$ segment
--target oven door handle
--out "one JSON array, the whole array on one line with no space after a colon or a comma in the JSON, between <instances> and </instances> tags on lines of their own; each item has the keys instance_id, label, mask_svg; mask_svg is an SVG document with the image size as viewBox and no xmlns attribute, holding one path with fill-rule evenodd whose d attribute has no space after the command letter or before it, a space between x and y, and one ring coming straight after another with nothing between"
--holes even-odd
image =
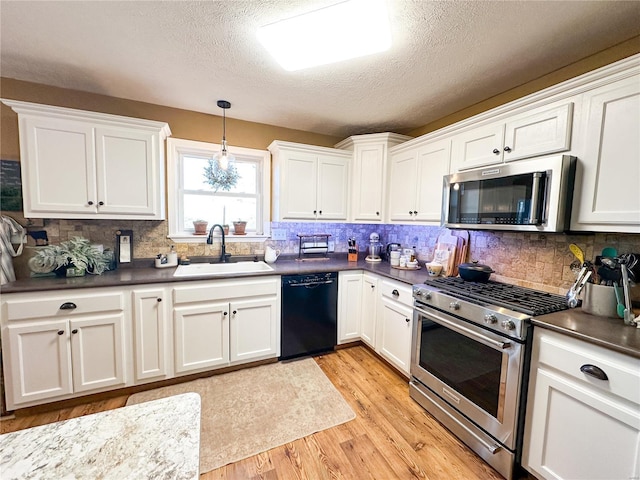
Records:
<instances>
[{"instance_id":1,"label":"oven door handle","mask_svg":"<svg viewBox=\"0 0 640 480\"><path fill-rule=\"evenodd\" d=\"M511 346L511 342L505 342L492 339L478 333L462 325L453 322L431 312L428 312L418 307L414 307L416 311L426 316L432 320L465 336L470 337L482 344L500 350L505 350Z\"/></svg>"}]
</instances>

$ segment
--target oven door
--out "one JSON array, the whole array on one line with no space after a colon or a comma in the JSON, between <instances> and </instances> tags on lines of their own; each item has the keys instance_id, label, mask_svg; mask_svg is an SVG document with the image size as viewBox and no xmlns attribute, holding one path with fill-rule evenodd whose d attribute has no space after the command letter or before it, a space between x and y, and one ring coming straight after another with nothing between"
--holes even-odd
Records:
<instances>
[{"instance_id":1,"label":"oven door","mask_svg":"<svg viewBox=\"0 0 640 480\"><path fill-rule=\"evenodd\" d=\"M508 448L516 449L516 425L524 359L524 349L522 344L437 310L417 304L414 308L414 324L411 372L412 376Z\"/></svg>"}]
</instances>

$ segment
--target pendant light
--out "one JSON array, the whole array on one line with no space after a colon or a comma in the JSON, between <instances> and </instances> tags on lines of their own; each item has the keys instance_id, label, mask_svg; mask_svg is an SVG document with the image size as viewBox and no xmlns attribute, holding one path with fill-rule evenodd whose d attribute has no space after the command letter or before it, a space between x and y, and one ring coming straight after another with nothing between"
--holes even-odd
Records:
<instances>
[{"instance_id":1,"label":"pendant light","mask_svg":"<svg viewBox=\"0 0 640 480\"><path fill-rule=\"evenodd\" d=\"M231 107L231 105L228 101L222 100L217 100L217 106L223 109L223 135L220 153L215 155L212 159L217 162L221 169L226 170L231 162L235 161L235 157L227 151L226 132L226 118L225 111Z\"/></svg>"}]
</instances>

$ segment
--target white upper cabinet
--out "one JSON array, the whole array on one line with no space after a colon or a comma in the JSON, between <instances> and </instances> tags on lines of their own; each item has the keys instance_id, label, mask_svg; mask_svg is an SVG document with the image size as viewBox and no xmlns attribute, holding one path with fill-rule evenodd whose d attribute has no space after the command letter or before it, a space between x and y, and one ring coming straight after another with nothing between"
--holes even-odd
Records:
<instances>
[{"instance_id":1,"label":"white upper cabinet","mask_svg":"<svg viewBox=\"0 0 640 480\"><path fill-rule=\"evenodd\" d=\"M272 216L274 221L294 220L347 221L348 212L348 192L351 152L347 151L287 142L275 141L268 147L273 157L273 191Z\"/></svg>"},{"instance_id":2,"label":"white upper cabinet","mask_svg":"<svg viewBox=\"0 0 640 480\"><path fill-rule=\"evenodd\" d=\"M566 102L558 105L535 108L500 121L473 128L454 136L452 148L452 171L457 171L569 150L570 146L573 111L573 102Z\"/></svg>"},{"instance_id":3,"label":"white upper cabinet","mask_svg":"<svg viewBox=\"0 0 640 480\"><path fill-rule=\"evenodd\" d=\"M450 164L451 140L447 138L442 140L407 147L401 146L391 152L388 206L389 220L395 222L417 221L427 223L440 224L442 199L443 177L449 173Z\"/></svg>"},{"instance_id":4,"label":"white upper cabinet","mask_svg":"<svg viewBox=\"0 0 640 480\"><path fill-rule=\"evenodd\" d=\"M389 148L411 139L412 137L391 133L359 135L350 137L337 144L336 148L353 150L353 161L352 168L350 221L358 222L382 222L385 218L385 195L387 179L387 161Z\"/></svg>"},{"instance_id":5,"label":"white upper cabinet","mask_svg":"<svg viewBox=\"0 0 640 480\"><path fill-rule=\"evenodd\" d=\"M606 231L640 233L640 74L635 74L584 93L582 122L583 142L576 182L577 187L574 198L571 230Z\"/></svg>"},{"instance_id":6,"label":"white upper cabinet","mask_svg":"<svg viewBox=\"0 0 640 480\"><path fill-rule=\"evenodd\" d=\"M18 114L24 206L24 216L28 218L137 219L161 220L165 218L164 197L164 139L172 133L165 123L14 101L2 100Z\"/></svg>"}]
</instances>

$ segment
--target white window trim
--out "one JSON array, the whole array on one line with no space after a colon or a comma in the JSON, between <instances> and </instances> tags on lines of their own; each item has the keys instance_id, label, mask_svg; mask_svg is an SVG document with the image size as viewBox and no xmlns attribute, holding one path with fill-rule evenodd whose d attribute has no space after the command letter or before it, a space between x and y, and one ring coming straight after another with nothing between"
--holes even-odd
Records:
<instances>
[{"instance_id":1,"label":"white window trim","mask_svg":"<svg viewBox=\"0 0 640 480\"><path fill-rule=\"evenodd\" d=\"M206 156L220 151L221 146L217 144L169 137L167 141L167 169L168 201L167 205L168 231L168 238L178 243L206 243L206 236L197 236L182 230L178 220L179 216L178 204L179 200L178 190L180 183L179 159L182 152L189 153L200 152ZM269 151L241 147L227 146L229 153L238 156L252 157L261 161L262 179L261 191L262 195L262 233L249 234L242 236L235 236L231 234L225 237L226 242L230 243L251 242L263 242L270 238L271 170L271 156ZM220 236L219 230L215 230L216 236Z\"/></svg>"}]
</instances>

